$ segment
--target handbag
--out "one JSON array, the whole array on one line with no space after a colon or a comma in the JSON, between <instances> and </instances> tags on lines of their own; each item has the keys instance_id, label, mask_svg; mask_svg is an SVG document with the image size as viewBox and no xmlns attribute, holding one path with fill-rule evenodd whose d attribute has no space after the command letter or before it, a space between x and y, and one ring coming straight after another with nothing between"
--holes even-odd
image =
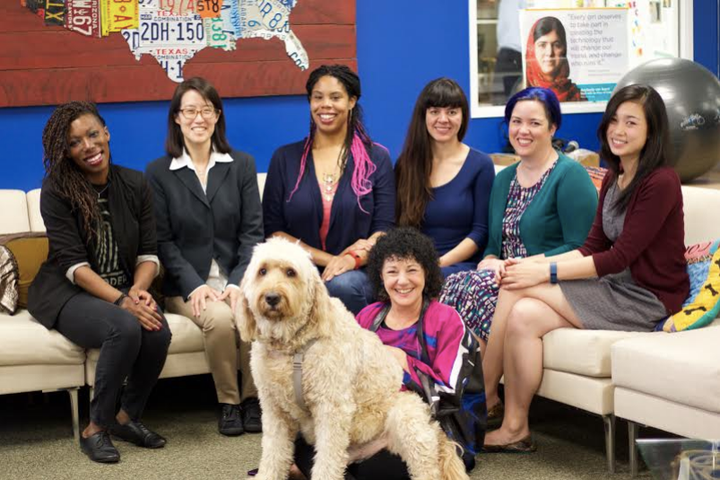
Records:
<instances>
[{"instance_id":1,"label":"handbag","mask_svg":"<svg viewBox=\"0 0 720 480\"><path fill-rule=\"evenodd\" d=\"M482 450L487 424L487 413L484 380L482 369L481 354L478 341L463 323L464 333L461 342L464 351L462 355L462 364L453 393L438 391L432 378L416 368L415 371L422 384L406 386L420 395L430 406L432 416L437 420L448 437L459 444L474 455ZM431 365L424 333L423 320L430 302L425 298L417 326L417 334L423 363ZM369 330L375 332L384 321L390 309L388 304L378 313Z\"/></svg>"}]
</instances>

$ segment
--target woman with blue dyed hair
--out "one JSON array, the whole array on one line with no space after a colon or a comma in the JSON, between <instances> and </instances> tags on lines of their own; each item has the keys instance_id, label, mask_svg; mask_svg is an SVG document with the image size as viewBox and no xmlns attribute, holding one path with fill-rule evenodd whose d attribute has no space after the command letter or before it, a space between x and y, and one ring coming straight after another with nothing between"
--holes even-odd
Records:
<instances>
[{"instance_id":1,"label":"woman with blue dyed hair","mask_svg":"<svg viewBox=\"0 0 720 480\"><path fill-rule=\"evenodd\" d=\"M500 285L505 272L505 259L514 258L553 256L573 250L583 244L592 224L597 204L597 193L587 172L581 165L553 148L552 139L562 122L558 99L550 89L531 87L516 93L508 102L505 109L505 120L508 125L509 141L522 160L498 172L490 197L488 242L482 260L475 271L462 272L449 277L441 293L440 301L456 308L466 323L482 340L483 368L489 363L503 363L502 343L492 341L494 336L502 338L504 332L490 332ZM488 421L502 419L503 407L497 395L497 381L489 390L487 377Z\"/></svg>"}]
</instances>

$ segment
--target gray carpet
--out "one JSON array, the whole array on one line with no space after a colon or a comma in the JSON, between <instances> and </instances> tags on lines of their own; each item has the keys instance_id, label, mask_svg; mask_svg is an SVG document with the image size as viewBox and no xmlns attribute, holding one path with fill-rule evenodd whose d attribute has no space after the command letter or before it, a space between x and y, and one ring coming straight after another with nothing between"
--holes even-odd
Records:
<instances>
[{"instance_id":1,"label":"gray carpet","mask_svg":"<svg viewBox=\"0 0 720 480\"><path fill-rule=\"evenodd\" d=\"M159 450L145 450L120 441L115 442L122 456L120 463L115 465L95 465L83 455L72 438L68 395L62 392L47 394L36 393L0 396L0 479L97 479L102 478L135 480L154 479L245 479L247 471L257 466L260 454L260 435L247 434L233 438L223 437L217 433L214 392L211 377L206 375L160 381L146 410L145 423L168 438L168 446ZM611 475L607 473L604 453L603 426L600 418L542 399L536 399L532 411L533 432L539 447L537 453L526 455L478 455L478 465L471 475L472 479L535 479L579 480L606 479L626 480L630 478L627 462L626 429L623 422L618 422L618 473ZM81 392L81 418L87 418L87 390ZM651 478L646 470L638 478Z\"/></svg>"}]
</instances>

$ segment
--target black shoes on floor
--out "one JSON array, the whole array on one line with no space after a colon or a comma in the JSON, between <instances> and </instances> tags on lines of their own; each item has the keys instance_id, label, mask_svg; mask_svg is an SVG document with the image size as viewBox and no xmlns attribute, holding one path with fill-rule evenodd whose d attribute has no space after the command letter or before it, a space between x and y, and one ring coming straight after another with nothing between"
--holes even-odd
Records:
<instances>
[{"instance_id":1,"label":"black shoes on floor","mask_svg":"<svg viewBox=\"0 0 720 480\"><path fill-rule=\"evenodd\" d=\"M251 433L261 433L262 431L261 410L258 398L248 398L242 402L241 407L243 426L245 431Z\"/></svg>"},{"instance_id":2,"label":"black shoes on floor","mask_svg":"<svg viewBox=\"0 0 720 480\"><path fill-rule=\"evenodd\" d=\"M125 425L116 424L109 427L107 431L100 431L87 438L80 436L80 446L82 451L93 461L101 463L117 463L120 459L120 454L111 441L110 435L144 448L162 448L166 443L166 439L149 429L139 421L131 421Z\"/></svg>"},{"instance_id":3,"label":"black shoes on floor","mask_svg":"<svg viewBox=\"0 0 720 480\"><path fill-rule=\"evenodd\" d=\"M228 436L235 436L243 434L244 432L255 433L262 433L261 411L259 402L257 398L248 398L239 405L225 404L221 404L221 410L220 417L218 421L218 429L221 434Z\"/></svg>"},{"instance_id":4,"label":"black shoes on floor","mask_svg":"<svg viewBox=\"0 0 720 480\"><path fill-rule=\"evenodd\" d=\"M102 463L115 463L119 461L120 455L118 451L114 446L107 432L105 431L100 431L87 438L80 436L80 443L81 449L92 461Z\"/></svg>"},{"instance_id":5,"label":"black shoes on floor","mask_svg":"<svg viewBox=\"0 0 720 480\"><path fill-rule=\"evenodd\" d=\"M237 436L244 433L243 423L241 418L240 405L222 404L220 417L218 421L218 429L221 434L228 436Z\"/></svg>"},{"instance_id":6,"label":"black shoes on floor","mask_svg":"<svg viewBox=\"0 0 720 480\"><path fill-rule=\"evenodd\" d=\"M144 448L149 448L154 449L163 447L166 443L166 439L158 434L150 430L143 424L139 421L132 421L123 425L119 424L112 425L109 429L110 434L123 440Z\"/></svg>"}]
</instances>

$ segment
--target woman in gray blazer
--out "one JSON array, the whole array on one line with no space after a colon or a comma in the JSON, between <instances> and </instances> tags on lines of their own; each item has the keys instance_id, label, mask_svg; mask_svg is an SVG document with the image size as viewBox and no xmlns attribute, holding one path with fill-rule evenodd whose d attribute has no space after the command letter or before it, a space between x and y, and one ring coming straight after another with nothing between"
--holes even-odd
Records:
<instances>
[{"instance_id":1,"label":"woman in gray blazer","mask_svg":"<svg viewBox=\"0 0 720 480\"><path fill-rule=\"evenodd\" d=\"M177 87L170 104L166 150L167 154L147 165L146 175L155 195L159 257L166 271L163 286L167 311L190 317L203 331L205 348L221 409L219 433L230 435L261 431L260 411L249 365L249 345L240 339L240 368L242 375L242 390L238 388L237 371L238 357L236 340L238 336L233 317L239 293L239 284L250 259L253 246L263 239L262 213L254 161L250 155L231 149L225 135L225 119L220 95L206 79L196 77L185 81Z\"/></svg>"}]
</instances>

